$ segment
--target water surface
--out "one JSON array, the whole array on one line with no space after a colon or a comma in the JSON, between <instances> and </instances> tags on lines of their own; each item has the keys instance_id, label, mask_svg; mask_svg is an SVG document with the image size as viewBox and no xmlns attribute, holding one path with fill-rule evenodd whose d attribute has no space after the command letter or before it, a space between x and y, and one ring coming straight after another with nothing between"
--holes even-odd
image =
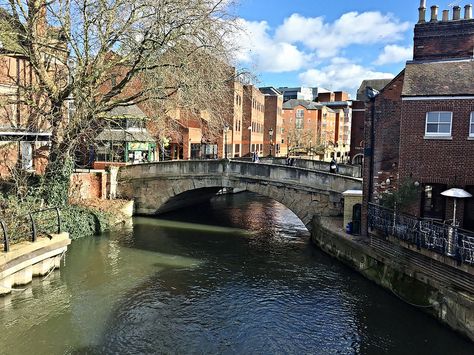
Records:
<instances>
[{"instance_id":1,"label":"water surface","mask_svg":"<svg viewBox=\"0 0 474 355\"><path fill-rule=\"evenodd\" d=\"M161 353L184 354L188 353L237 354L303 353L320 354L474 354L473 345L417 309L403 303L392 294L374 285L337 261L322 253L309 242L308 232L294 214L274 200L248 193L229 196L220 196L209 203L165 215L161 219L135 218L133 229L74 241L60 270L55 272L42 283L38 278L23 292L0 298L0 321L4 326L0 335L0 354L64 354Z\"/></svg>"}]
</instances>

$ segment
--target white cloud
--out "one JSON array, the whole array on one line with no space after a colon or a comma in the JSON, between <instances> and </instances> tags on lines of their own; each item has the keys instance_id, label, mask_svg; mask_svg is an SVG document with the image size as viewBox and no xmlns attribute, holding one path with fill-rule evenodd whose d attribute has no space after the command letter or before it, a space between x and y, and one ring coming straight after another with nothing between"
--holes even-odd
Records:
<instances>
[{"instance_id":1,"label":"white cloud","mask_svg":"<svg viewBox=\"0 0 474 355\"><path fill-rule=\"evenodd\" d=\"M345 58L334 58L329 65L326 66L319 69L310 69L298 75L302 86L317 86L335 90L343 90L353 94L364 79L375 79L392 78L395 76L390 73L380 72L374 71L356 64Z\"/></svg>"},{"instance_id":2,"label":"white cloud","mask_svg":"<svg viewBox=\"0 0 474 355\"><path fill-rule=\"evenodd\" d=\"M403 34L410 26L408 22L401 22L390 14L383 15L379 12L366 12L362 13L354 12L350 12L344 14L338 19L332 23L325 23L323 17L308 18L298 14L294 14L285 20L283 24L276 29L275 36L276 40L294 44L298 42L311 49L315 50L319 58L326 58L337 55L341 49L354 44L364 44L387 43L399 40L403 38Z\"/></svg>"},{"instance_id":3,"label":"white cloud","mask_svg":"<svg viewBox=\"0 0 474 355\"><path fill-rule=\"evenodd\" d=\"M257 70L268 72L282 72L298 70L305 68L310 59L310 55L298 49L295 45L281 41L276 41L268 34L270 27L266 21L254 22L256 21L247 21L243 19L239 19L238 24L242 30L233 39L234 43L239 47L236 53L237 60L244 63L251 63L255 65Z\"/></svg>"},{"instance_id":4,"label":"white cloud","mask_svg":"<svg viewBox=\"0 0 474 355\"><path fill-rule=\"evenodd\" d=\"M383 51L374 62L375 65L381 65L393 63L397 63L412 59L413 51L413 47L406 47L395 45L386 45Z\"/></svg>"}]
</instances>

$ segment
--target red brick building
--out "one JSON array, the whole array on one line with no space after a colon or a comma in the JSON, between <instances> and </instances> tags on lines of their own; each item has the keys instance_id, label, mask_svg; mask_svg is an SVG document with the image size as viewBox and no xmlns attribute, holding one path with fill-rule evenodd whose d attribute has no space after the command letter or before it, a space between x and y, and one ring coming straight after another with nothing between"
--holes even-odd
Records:
<instances>
[{"instance_id":1,"label":"red brick building","mask_svg":"<svg viewBox=\"0 0 474 355\"><path fill-rule=\"evenodd\" d=\"M451 19L448 10L443 11L443 19L438 19L438 6L431 6L431 20L425 21L425 1L421 0L420 21L415 25L414 46L414 56L412 61L407 62L405 69L388 84L369 104L366 117L366 144L364 172L364 216L368 202L378 202L385 192L398 189L402 181L412 181L414 185L420 187L418 199L407 211L413 215L443 221L450 221L453 212L452 199L446 199L439 193L453 187L462 188L474 194L474 135L474 36L474 23L471 5L465 5L465 16L461 19L461 8L455 5ZM474 198L458 201L457 222L464 228L474 230Z\"/></svg>"},{"instance_id":2,"label":"red brick building","mask_svg":"<svg viewBox=\"0 0 474 355\"><path fill-rule=\"evenodd\" d=\"M356 100L352 101L352 105L351 110L352 114L351 119L351 129L350 146L349 159L352 164L362 165L363 161L365 140L364 133L364 128L366 112L366 107L365 103L368 99L366 95L366 88L369 87L378 91L382 90L392 79L371 79L369 80L364 80L361 84L357 92L357 96Z\"/></svg>"},{"instance_id":3,"label":"red brick building","mask_svg":"<svg viewBox=\"0 0 474 355\"><path fill-rule=\"evenodd\" d=\"M264 87L259 90L265 95L264 100L264 146L263 155L282 156L282 152L281 147L282 147L283 127L282 108L283 104L283 95L276 89L272 87Z\"/></svg>"},{"instance_id":4,"label":"red brick building","mask_svg":"<svg viewBox=\"0 0 474 355\"><path fill-rule=\"evenodd\" d=\"M242 156L249 155L249 153L256 152L259 156L263 156L264 130L264 121L265 101L264 94L258 90L254 85L244 85L243 96L243 110L242 133Z\"/></svg>"}]
</instances>

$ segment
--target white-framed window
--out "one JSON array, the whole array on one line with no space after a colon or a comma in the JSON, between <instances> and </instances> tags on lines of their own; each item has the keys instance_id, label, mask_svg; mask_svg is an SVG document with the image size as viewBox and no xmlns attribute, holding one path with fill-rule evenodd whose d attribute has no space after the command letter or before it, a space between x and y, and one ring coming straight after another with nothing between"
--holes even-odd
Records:
<instances>
[{"instance_id":1,"label":"white-framed window","mask_svg":"<svg viewBox=\"0 0 474 355\"><path fill-rule=\"evenodd\" d=\"M430 112L427 112L426 117L425 136L434 137L447 137L451 136L452 124L452 112L444 111L434 111Z\"/></svg>"},{"instance_id":2,"label":"white-framed window","mask_svg":"<svg viewBox=\"0 0 474 355\"><path fill-rule=\"evenodd\" d=\"M474 111L470 113L470 124L469 137L473 137L474 139Z\"/></svg>"}]
</instances>

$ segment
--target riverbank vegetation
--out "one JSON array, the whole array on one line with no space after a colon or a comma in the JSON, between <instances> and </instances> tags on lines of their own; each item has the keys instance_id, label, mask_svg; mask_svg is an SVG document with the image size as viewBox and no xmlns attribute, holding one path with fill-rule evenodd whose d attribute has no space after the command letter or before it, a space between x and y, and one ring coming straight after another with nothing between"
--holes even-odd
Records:
<instances>
[{"instance_id":1,"label":"riverbank vegetation","mask_svg":"<svg viewBox=\"0 0 474 355\"><path fill-rule=\"evenodd\" d=\"M6 113L11 104L15 108L8 117L0 116L0 120L7 122L19 131L47 134L49 138L41 157L42 170L39 176L25 172L32 169L22 159L22 137L17 141L18 149L5 150L7 155L0 159L1 166L7 172L0 201L2 210L0 214L14 240L26 238L30 212L49 207L58 207L62 210L63 229L69 232L72 238L95 233L107 227L109 210L70 203L69 184L78 152L88 152L95 142L97 133L113 124L109 114L113 109L139 105L147 113L147 125L158 142L170 134L173 112L180 109L205 117L208 133L221 131L228 112L229 94L237 73L232 62L234 50L230 34L236 30L236 22L228 9L234 1L222 0L119 0L111 2L92 0L64 1L4 1L0 6L0 41L5 58L22 58L30 73L28 78L15 80L15 96L0 100L0 106Z\"/></svg>"}]
</instances>

